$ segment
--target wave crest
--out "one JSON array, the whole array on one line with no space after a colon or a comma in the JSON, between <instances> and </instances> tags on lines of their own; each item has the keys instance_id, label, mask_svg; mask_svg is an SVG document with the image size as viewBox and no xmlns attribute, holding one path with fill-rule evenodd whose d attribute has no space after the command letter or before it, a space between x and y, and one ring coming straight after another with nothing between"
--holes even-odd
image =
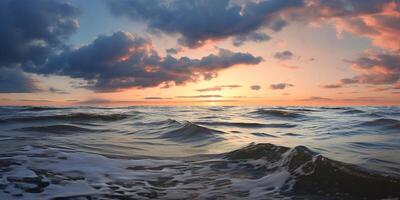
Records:
<instances>
[{"instance_id":1,"label":"wave crest","mask_svg":"<svg viewBox=\"0 0 400 200\"><path fill-rule=\"evenodd\" d=\"M161 135L160 138L166 139L178 142L197 142L206 140L219 141L224 139L221 136L221 134L225 134L225 132L208 128L201 126L198 125L188 121L176 125L176 124L172 125L178 128L171 131L166 132Z\"/></svg>"},{"instance_id":2,"label":"wave crest","mask_svg":"<svg viewBox=\"0 0 400 200\"><path fill-rule=\"evenodd\" d=\"M306 116L302 114L296 113L298 112L293 112L281 110L267 109L269 110L263 109L258 109L258 110L251 113L252 114L256 114L256 115L272 117L279 118L285 118L292 119L305 118Z\"/></svg>"},{"instance_id":3,"label":"wave crest","mask_svg":"<svg viewBox=\"0 0 400 200\"><path fill-rule=\"evenodd\" d=\"M394 129L400 129L400 121L395 119L385 118L380 118L382 119L378 119L370 121L365 122L360 125L366 126L375 127L380 127Z\"/></svg>"},{"instance_id":4,"label":"wave crest","mask_svg":"<svg viewBox=\"0 0 400 200\"><path fill-rule=\"evenodd\" d=\"M290 172L291 176L286 182L293 181L292 188L283 192L289 194L299 196L324 198L330 196L334 196L338 198L348 198L352 199L357 198L374 199L400 196L400 179L376 174L365 170L357 166L329 159L314 152L303 146L298 146L294 148L283 147L267 143L257 144L253 144L225 154L225 157L230 160L237 160L248 161L261 159L266 161L267 169L285 169Z\"/></svg>"},{"instance_id":5,"label":"wave crest","mask_svg":"<svg viewBox=\"0 0 400 200\"><path fill-rule=\"evenodd\" d=\"M125 119L131 116L132 115L124 114L104 114L84 113L72 113L68 114L64 114L60 115L61 114L53 115L46 115L36 116L24 117L10 118L6 120L9 121L26 122L35 121L48 121L52 120L69 121L81 121L90 120L111 121L117 121Z\"/></svg>"},{"instance_id":6,"label":"wave crest","mask_svg":"<svg viewBox=\"0 0 400 200\"><path fill-rule=\"evenodd\" d=\"M90 129L72 125L49 125L47 126L38 126L26 127L18 129L15 130L20 131L39 132L54 133L72 133L91 132L95 132L104 131L102 130Z\"/></svg>"}]
</instances>

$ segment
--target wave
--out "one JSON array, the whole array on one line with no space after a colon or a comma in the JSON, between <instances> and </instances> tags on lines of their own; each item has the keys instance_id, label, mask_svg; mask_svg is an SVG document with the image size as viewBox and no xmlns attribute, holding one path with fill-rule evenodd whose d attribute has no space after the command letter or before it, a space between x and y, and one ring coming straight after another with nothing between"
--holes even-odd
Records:
<instances>
[{"instance_id":1,"label":"wave","mask_svg":"<svg viewBox=\"0 0 400 200\"><path fill-rule=\"evenodd\" d=\"M292 137L304 136L302 134L292 133L286 133L281 135L286 136L294 136Z\"/></svg>"},{"instance_id":2,"label":"wave","mask_svg":"<svg viewBox=\"0 0 400 200\"><path fill-rule=\"evenodd\" d=\"M142 126L152 126L153 124L153 126L170 125L177 125L181 124L181 123L173 119L168 119L166 120L159 121L145 122L136 122L132 123L135 125Z\"/></svg>"},{"instance_id":3,"label":"wave","mask_svg":"<svg viewBox=\"0 0 400 200\"><path fill-rule=\"evenodd\" d=\"M320 107L320 109L333 110L347 110L352 108L346 107L334 107L328 106L330 107Z\"/></svg>"},{"instance_id":4,"label":"wave","mask_svg":"<svg viewBox=\"0 0 400 200\"><path fill-rule=\"evenodd\" d=\"M103 131L105 130L90 129L77 126L69 125L50 125L46 126L37 126L27 127L16 129L14 130L21 131L38 132L57 133L72 133L91 132L96 132Z\"/></svg>"},{"instance_id":5,"label":"wave","mask_svg":"<svg viewBox=\"0 0 400 200\"><path fill-rule=\"evenodd\" d=\"M97 154L63 149L28 147L19 152L14 156L0 157L0 171L4 170L3 179L4 185L9 185L0 190L0 195L10 200L13 195L22 194L33 199L77 199L146 199L150 198L165 199L294 199L376 199L391 198L395 199L400 196L400 178L379 175L356 166L332 160L316 153L304 146L299 146L292 148L266 143L254 144L229 152L208 157L197 156L196 160L171 160L146 158L142 159L127 159L111 158Z\"/></svg>"},{"instance_id":6,"label":"wave","mask_svg":"<svg viewBox=\"0 0 400 200\"><path fill-rule=\"evenodd\" d=\"M32 106L34 107L28 106L30 107L24 107L20 110L25 111L46 111L55 110L59 110L74 109L71 107L48 107L42 106L44 107L40 107Z\"/></svg>"},{"instance_id":7,"label":"wave","mask_svg":"<svg viewBox=\"0 0 400 200\"><path fill-rule=\"evenodd\" d=\"M267 124L251 122L220 122L214 121L216 122L208 122L198 121L200 122L196 122L196 124L206 125L213 126L228 126L232 127L249 128L292 128L297 126L296 124L282 123Z\"/></svg>"},{"instance_id":8,"label":"wave","mask_svg":"<svg viewBox=\"0 0 400 200\"><path fill-rule=\"evenodd\" d=\"M277 138L278 136L273 135L265 133L261 133L257 132L258 133L250 133L253 135L261 137L268 137Z\"/></svg>"},{"instance_id":9,"label":"wave","mask_svg":"<svg viewBox=\"0 0 400 200\"><path fill-rule=\"evenodd\" d=\"M261 159L266 161L267 168L275 168L286 169L291 175L285 182L293 181L293 185L286 190L280 191L290 196L326 199L324 198L336 197L333 199L377 199L400 196L400 179L396 177L392 177L376 174L360 167L329 159L314 152L303 146L298 146L294 148L283 147L267 143L253 144L225 154L225 158L232 160L237 160L248 161Z\"/></svg>"},{"instance_id":10,"label":"wave","mask_svg":"<svg viewBox=\"0 0 400 200\"><path fill-rule=\"evenodd\" d=\"M292 112L280 110L276 110L270 109L269 110L263 109L259 109L256 111L251 112L251 114L254 114L262 116L266 116L278 118L287 118L292 119L305 118L306 116L302 114L300 114L296 112Z\"/></svg>"},{"instance_id":11,"label":"wave","mask_svg":"<svg viewBox=\"0 0 400 200\"><path fill-rule=\"evenodd\" d=\"M158 138L167 139L172 141L181 142L199 142L207 140L218 141L223 140L223 139L220 134L225 134L225 132L208 128L186 121L187 122L181 123L178 125L174 124L175 127L178 127L175 129L164 133Z\"/></svg>"},{"instance_id":12,"label":"wave","mask_svg":"<svg viewBox=\"0 0 400 200\"><path fill-rule=\"evenodd\" d=\"M4 120L11 121L23 122L38 121L51 121L55 120L68 121L81 121L90 120L111 121L117 121L125 119L131 116L132 115L124 114L104 114L84 113L72 113L68 114L64 114L60 115L61 114L53 115L43 115L37 116L21 117L9 118Z\"/></svg>"},{"instance_id":13,"label":"wave","mask_svg":"<svg viewBox=\"0 0 400 200\"><path fill-rule=\"evenodd\" d=\"M349 110L343 111L342 114L359 114L366 113L364 111L356 109L351 109Z\"/></svg>"},{"instance_id":14,"label":"wave","mask_svg":"<svg viewBox=\"0 0 400 200\"><path fill-rule=\"evenodd\" d=\"M393 129L400 129L400 121L395 119L385 118L380 118L382 119L378 119L361 123L362 126L379 127Z\"/></svg>"}]
</instances>

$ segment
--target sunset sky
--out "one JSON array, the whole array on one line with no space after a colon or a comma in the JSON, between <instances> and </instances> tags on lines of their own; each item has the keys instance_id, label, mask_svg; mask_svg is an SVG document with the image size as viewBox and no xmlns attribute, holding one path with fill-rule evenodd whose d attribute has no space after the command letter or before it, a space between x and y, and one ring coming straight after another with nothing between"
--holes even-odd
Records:
<instances>
[{"instance_id":1,"label":"sunset sky","mask_svg":"<svg viewBox=\"0 0 400 200\"><path fill-rule=\"evenodd\" d=\"M400 1L396 0L164 0L121 0L117 1L105 0L69 1L35 0L27 1L1 0L0 5L0 105L190 105L400 105Z\"/></svg>"}]
</instances>

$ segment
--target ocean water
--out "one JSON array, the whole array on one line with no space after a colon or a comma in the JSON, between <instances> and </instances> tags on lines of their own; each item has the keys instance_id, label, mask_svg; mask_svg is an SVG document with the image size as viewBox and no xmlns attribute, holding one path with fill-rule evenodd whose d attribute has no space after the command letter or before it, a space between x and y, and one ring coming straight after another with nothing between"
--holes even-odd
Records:
<instances>
[{"instance_id":1,"label":"ocean water","mask_svg":"<svg viewBox=\"0 0 400 200\"><path fill-rule=\"evenodd\" d=\"M398 199L400 195L400 107L142 107L0 107L0 199L383 199L387 198Z\"/></svg>"}]
</instances>

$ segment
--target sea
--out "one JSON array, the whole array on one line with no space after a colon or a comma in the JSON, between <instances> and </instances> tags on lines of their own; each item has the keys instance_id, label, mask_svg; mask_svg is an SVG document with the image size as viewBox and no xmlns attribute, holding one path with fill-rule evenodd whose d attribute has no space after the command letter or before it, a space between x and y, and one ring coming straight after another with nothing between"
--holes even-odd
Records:
<instances>
[{"instance_id":1,"label":"sea","mask_svg":"<svg viewBox=\"0 0 400 200\"><path fill-rule=\"evenodd\" d=\"M161 106L93 107L85 106L63 107L3 106L0 110L0 200L17 199L75 199L79 200L130 199L400 199L400 107L288 107L224 106Z\"/></svg>"}]
</instances>

